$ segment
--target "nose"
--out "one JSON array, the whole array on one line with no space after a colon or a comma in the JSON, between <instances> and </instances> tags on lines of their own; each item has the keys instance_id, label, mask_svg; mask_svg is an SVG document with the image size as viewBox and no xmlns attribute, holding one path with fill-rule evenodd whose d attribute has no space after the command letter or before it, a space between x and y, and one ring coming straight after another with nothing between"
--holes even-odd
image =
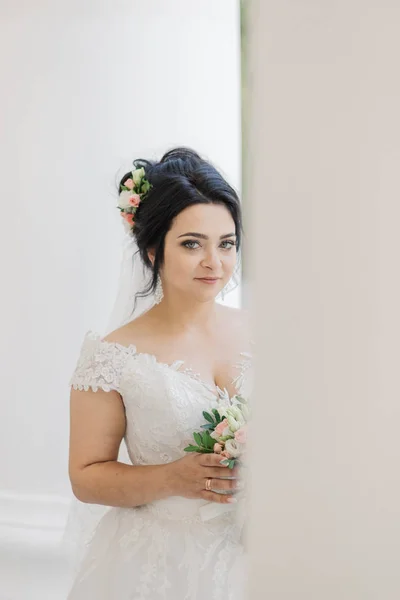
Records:
<instances>
[{"instance_id":1,"label":"nose","mask_svg":"<svg viewBox=\"0 0 400 600\"><path fill-rule=\"evenodd\" d=\"M221 259L219 255L217 250L213 248L212 248L205 250L205 254L201 262L202 266L203 266L210 269L215 270L219 269L221 265Z\"/></svg>"}]
</instances>

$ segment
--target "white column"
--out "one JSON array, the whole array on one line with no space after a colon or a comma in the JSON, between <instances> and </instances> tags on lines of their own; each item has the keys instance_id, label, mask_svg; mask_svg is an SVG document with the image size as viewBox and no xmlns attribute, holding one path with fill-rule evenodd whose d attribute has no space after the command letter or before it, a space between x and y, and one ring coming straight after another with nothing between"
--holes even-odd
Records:
<instances>
[{"instance_id":1,"label":"white column","mask_svg":"<svg viewBox=\"0 0 400 600\"><path fill-rule=\"evenodd\" d=\"M92 326L102 332L113 304L119 272L120 243L122 231L116 208L116 182L138 156L155 158L174 145L189 145L211 159L236 187L240 187L240 33L238 4L229 0L193 2L178 0L55 2L0 1L2 88L0 111L2 123L1 169L3 192L1 207L1 259L4 289L1 330L2 389L0 505L7 506L7 513L26 498L30 508L43 497L63 500L70 492L67 470L69 417L68 384L85 330Z\"/></svg>"},{"instance_id":2,"label":"white column","mask_svg":"<svg viewBox=\"0 0 400 600\"><path fill-rule=\"evenodd\" d=\"M374 599L397 600L400 596L400 519L399 444L400 391L399 368L400 313L399 259L400 135L400 40L398 32L400 4L388 0L380 3L351 0L331 2L289 0L285 2L254 2L251 32L252 138L250 147L253 257L256 278L254 292L259 348L259 370L256 408L251 533L252 557L251 600L359 600Z\"/></svg>"}]
</instances>

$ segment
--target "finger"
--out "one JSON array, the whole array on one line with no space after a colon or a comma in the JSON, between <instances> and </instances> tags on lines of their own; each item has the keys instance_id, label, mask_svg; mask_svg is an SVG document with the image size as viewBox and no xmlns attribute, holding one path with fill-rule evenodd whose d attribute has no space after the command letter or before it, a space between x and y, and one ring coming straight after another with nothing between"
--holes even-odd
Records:
<instances>
[{"instance_id":1,"label":"finger","mask_svg":"<svg viewBox=\"0 0 400 600\"><path fill-rule=\"evenodd\" d=\"M225 472L221 472L220 470L220 477L232 477L236 478L240 476L241 472L239 468L237 466L233 468L227 468L229 469Z\"/></svg>"},{"instance_id":2,"label":"finger","mask_svg":"<svg viewBox=\"0 0 400 600\"><path fill-rule=\"evenodd\" d=\"M216 478L218 479L211 479L210 482L210 490L215 491L230 491L232 492L236 490L237 486L237 482L236 480L226 479L220 479ZM206 485L204 482L204 487L205 489Z\"/></svg>"},{"instance_id":3,"label":"finger","mask_svg":"<svg viewBox=\"0 0 400 600\"><path fill-rule=\"evenodd\" d=\"M225 460L225 458L218 454L212 453L207 453L209 454L205 454L201 455L200 464L203 466L215 467L224 468L228 468L226 464L221 464L221 461Z\"/></svg>"},{"instance_id":4,"label":"finger","mask_svg":"<svg viewBox=\"0 0 400 600\"><path fill-rule=\"evenodd\" d=\"M221 469L217 467L206 467L202 473L203 477L220 478L231 478L236 479L237 477L232 470L225 471L221 471Z\"/></svg>"},{"instance_id":5,"label":"finger","mask_svg":"<svg viewBox=\"0 0 400 600\"><path fill-rule=\"evenodd\" d=\"M230 470L230 474L234 477L239 477L240 473L240 470L238 466L235 466L234 468Z\"/></svg>"},{"instance_id":6,"label":"finger","mask_svg":"<svg viewBox=\"0 0 400 600\"><path fill-rule=\"evenodd\" d=\"M201 497L205 500L212 502L224 504L228 504L236 502L236 499L229 495L226 495L215 493L211 491L203 490L201 494Z\"/></svg>"}]
</instances>

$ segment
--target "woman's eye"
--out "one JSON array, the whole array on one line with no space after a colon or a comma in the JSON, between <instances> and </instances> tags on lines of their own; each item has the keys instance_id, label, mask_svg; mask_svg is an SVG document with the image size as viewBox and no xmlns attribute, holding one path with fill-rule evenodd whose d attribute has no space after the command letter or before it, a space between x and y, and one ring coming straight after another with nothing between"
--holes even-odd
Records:
<instances>
[{"instance_id":1,"label":"woman's eye","mask_svg":"<svg viewBox=\"0 0 400 600\"><path fill-rule=\"evenodd\" d=\"M222 242L221 247L222 245L224 249L228 249L229 251L232 247L236 246L236 242L232 240L227 240ZM225 244L227 245L224 245Z\"/></svg>"},{"instance_id":2,"label":"woman's eye","mask_svg":"<svg viewBox=\"0 0 400 600\"><path fill-rule=\"evenodd\" d=\"M196 249L200 247L200 245L198 241L194 240L187 240L182 243L182 247L183 246L189 249ZM232 240L225 240L221 242L220 247L223 249L229 250L233 247L236 246L236 241Z\"/></svg>"},{"instance_id":3,"label":"woman's eye","mask_svg":"<svg viewBox=\"0 0 400 600\"><path fill-rule=\"evenodd\" d=\"M197 241L193 240L189 240L182 243L183 246L189 249L195 249L195 246L193 245L197 245L198 247L199 243Z\"/></svg>"}]
</instances>

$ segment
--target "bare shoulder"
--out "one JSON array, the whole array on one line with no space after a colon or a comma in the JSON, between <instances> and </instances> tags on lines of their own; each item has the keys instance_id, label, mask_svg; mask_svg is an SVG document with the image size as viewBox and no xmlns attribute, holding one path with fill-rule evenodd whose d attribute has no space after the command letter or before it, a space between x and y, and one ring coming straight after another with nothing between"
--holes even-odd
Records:
<instances>
[{"instance_id":1,"label":"bare shoulder","mask_svg":"<svg viewBox=\"0 0 400 600\"><path fill-rule=\"evenodd\" d=\"M116 343L127 346L133 343L136 344L149 337L149 331L151 331L151 320L148 319L147 315L142 315L123 326L111 332L103 338L105 342Z\"/></svg>"}]
</instances>

